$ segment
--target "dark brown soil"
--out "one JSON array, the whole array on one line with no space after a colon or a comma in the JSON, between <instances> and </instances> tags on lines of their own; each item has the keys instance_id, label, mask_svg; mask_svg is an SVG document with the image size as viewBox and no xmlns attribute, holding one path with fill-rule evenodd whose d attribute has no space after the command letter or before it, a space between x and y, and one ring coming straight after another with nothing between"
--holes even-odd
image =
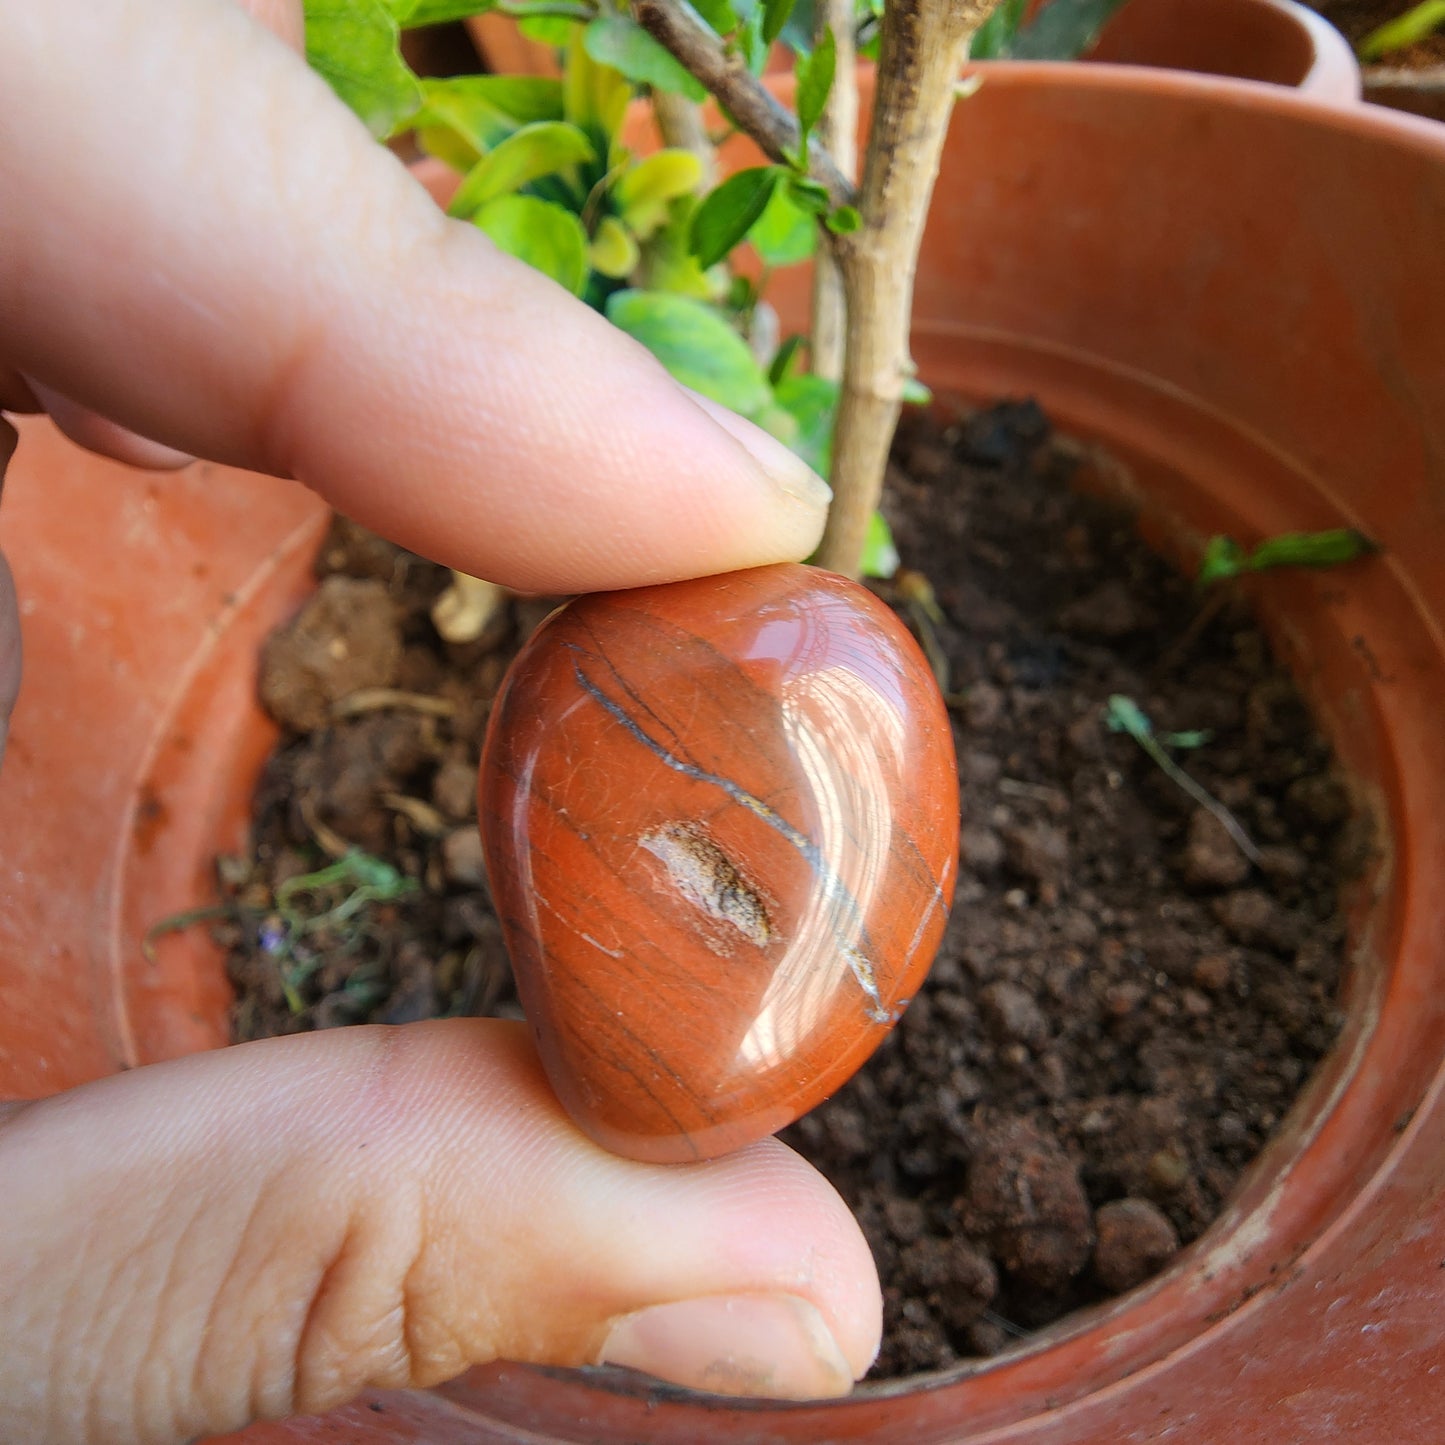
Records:
<instances>
[{"instance_id":1,"label":"dark brown soil","mask_svg":"<svg viewBox=\"0 0 1445 1445\"><path fill-rule=\"evenodd\" d=\"M917 421L900 438L889 510L908 573L883 590L920 633L951 698L961 770L962 864L954 914L931 979L888 1042L854 1082L784 1136L830 1175L862 1219L887 1287L887 1336L877 1376L905 1374L992 1352L1074 1308L1138 1284L1205 1228L1335 1036L1342 933L1335 900L1360 840L1325 746L1259 633L1232 601L1198 621L1200 596L1137 541L1127 515L1065 489L1071 465L1034 407L1020 403L946 427ZM476 843L473 790L488 703L513 648L552 604L514 600L490 636L461 648L439 643L427 614L447 575L339 521L319 561L324 586L303 620L265 654L266 695L295 730L271 760L257 796L255 856L224 862L238 1039L365 1021L402 1022L444 1014L519 1014ZM1160 732L1208 732L1172 754L1245 828L1262 856L1253 866L1218 822L1103 718L1111 694L1133 699ZM390 865L333 863L350 846Z\"/></svg>"}]
</instances>

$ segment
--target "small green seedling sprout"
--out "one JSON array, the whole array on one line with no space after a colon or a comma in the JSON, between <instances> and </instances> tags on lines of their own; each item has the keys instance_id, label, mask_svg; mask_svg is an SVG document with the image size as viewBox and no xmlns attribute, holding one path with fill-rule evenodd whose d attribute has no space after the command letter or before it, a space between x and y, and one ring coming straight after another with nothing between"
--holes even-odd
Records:
<instances>
[{"instance_id":1,"label":"small green seedling sprout","mask_svg":"<svg viewBox=\"0 0 1445 1445\"><path fill-rule=\"evenodd\" d=\"M1377 553L1380 549L1376 543L1355 529L1341 528L1314 532L1286 533L1267 539L1248 551L1228 535L1213 536L1205 546L1197 580L1203 586L1242 575L1286 567L1322 568L1335 566Z\"/></svg>"},{"instance_id":2,"label":"small green seedling sprout","mask_svg":"<svg viewBox=\"0 0 1445 1445\"><path fill-rule=\"evenodd\" d=\"M1363 61L1375 61L1393 52L1407 49L1423 40L1434 31L1445 26L1445 0L1423 0L1404 14L1389 21L1372 31L1359 42L1357 53Z\"/></svg>"},{"instance_id":3,"label":"small green seedling sprout","mask_svg":"<svg viewBox=\"0 0 1445 1445\"><path fill-rule=\"evenodd\" d=\"M293 1015L304 1012L306 1005L299 992L300 986L320 966L321 958L304 959L295 957L294 945L307 935L349 923L373 903L389 903L418 892L418 883L387 863L356 849L324 868L287 880L275 891L276 912L284 926L282 932L262 928L262 947L276 955L284 997ZM309 913L297 904L300 899L339 892L344 896L320 913Z\"/></svg>"},{"instance_id":4,"label":"small green seedling sprout","mask_svg":"<svg viewBox=\"0 0 1445 1445\"><path fill-rule=\"evenodd\" d=\"M276 908L288 930L296 937L347 921L371 903L390 902L415 893L419 888L416 880L405 876L389 864L356 849L322 869L287 880L276 891ZM350 889L340 902L320 914L308 915L293 902L305 894L318 894L332 889Z\"/></svg>"},{"instance_id":5,"label":"small green seedling sprout","mask_svg":"<svg viewBox=\"0 0 1445 1445\"><path fill-rule=\"evenodd\" d=\"M155 964L158 960L155 946L158 939L172 933L182 932L201 923L225 921L233 916L233 910L229 903L199 907L181 911L163 918L148 929L141 942L142 955L148 963Z\"/></svg>"},{"instance_id":6,"label":"small green seedling sprout","mask_svg":"<svg viewBox=\"0 0 1445 1445\"><path fill-rule=\"evenodd\" d=\"M1210 734L1199 731L1156 734L1149 718L1130 697L1116 694L1110 696L1105 713L1105 722L1110 731L1126 733L1174 783L1192 799L1216 818L1249 861L1258 866L1262 861L1260 853L1242 826L1223 804L1214 798L1170 757L1166 747L1196 748L1208 741Z\"/></svg>"},{"instance_id":7,"label":"small green seedling sprout","mask_svg":"<svg viewBox=\"0 0 1445 1445\"><path fill-rule=\"evenodd\" d=\"M293 1014L304 1013L306 1005L298 989L322 963L322 956L298 957L296 946L305 937L327 928L335 930L357 918L371 904L393 902L417 893L419 884L387 863L356 849L321 869L287 880L275 891L273 915L259 926L261 951L275 959L286 1003ZM155 962L155 941L165 934L182 931L203 922L230 920L255 925L255 912L232 902L179 912L155 924L142 940L142 952L148 961ZM309 912L302 902L308 898L327 902L339 893L339 899L319 912Z\"/></svg>"}]
</instances>

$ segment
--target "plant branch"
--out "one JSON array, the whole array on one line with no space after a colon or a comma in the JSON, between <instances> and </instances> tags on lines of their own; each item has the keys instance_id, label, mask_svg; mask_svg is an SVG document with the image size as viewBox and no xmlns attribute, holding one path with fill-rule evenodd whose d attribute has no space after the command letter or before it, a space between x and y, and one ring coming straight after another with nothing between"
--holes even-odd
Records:
<instances>
[{"instance_id":1,"label":"plant branch","mask_svg":"<svg viewBox=\"0 0 1445 1445\"><path fill-rule=\"evenodd\" d=\"M857 160L858 103L854 0L820 0L817 12L817 41L830 31L834 37L836 60L835 80L816 133L817 142L832 155L843 175L851 182L855 179ZM847 310L841 271L831 249L820 244L814 258L811 356L813 373L829 381L841 381L845 353Z\"/></svg>"},{"instance_id":2,"label":"plant branch","mask_svg":"<svg viewBox=\"0 0 1445 1445\"><path fill-rule=\"evenodd\" d=\"M905 380L911 372L909 332L917 258L955 97L955 87L973 34L993 7L992 0L894 0L884 7L876 99L859 200L862 228L853 235L838 238L834 249L843 274L849 327L830 478L835 496L818 559L822 566L856 577L869 521L879 499Z\"/></svg>"},{"instance_id":3,"label":"plant branch","mask_svg":"<svg viewBox=\"0 0 1445 1445\"><path fill-rule=\"evenodd\" d=\"M797 119L751 74L740 55L730 51L705 23L677 0L634 0L633 11L636 21L670 52L713 96L742 131L752 138L773 162L789 166L801 147ZM827 189L833 207L856 204L854 189L822 145L810 144L808 174Z\"/></svg>"}]
</instances>

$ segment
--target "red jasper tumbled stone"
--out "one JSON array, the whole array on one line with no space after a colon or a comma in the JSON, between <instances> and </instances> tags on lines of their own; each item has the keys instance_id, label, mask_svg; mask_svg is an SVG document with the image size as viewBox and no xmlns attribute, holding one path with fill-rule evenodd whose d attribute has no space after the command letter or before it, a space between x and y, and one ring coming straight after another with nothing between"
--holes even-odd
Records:
<instances>
[{"instance_id":1,"label":"red jasper tumbled stone","mask_svg":"<svg viewBox=\"0 0 1445 1445\"><path fill-rule=\"evenodd\" d=\"M717 1156L778 1130L835 1091L879 1045L923 979L943 932L957 863L958 797L951 732L943 702L917 645L892 612L861 586L813 567L781 565L693 581L583 597L554 612L519 653L493 708L481 768L480 814L490 882L524 1003L551 1083L574 1121L605 1148L638 1159L668 1163Z\"/></svg>"}]
</instances>

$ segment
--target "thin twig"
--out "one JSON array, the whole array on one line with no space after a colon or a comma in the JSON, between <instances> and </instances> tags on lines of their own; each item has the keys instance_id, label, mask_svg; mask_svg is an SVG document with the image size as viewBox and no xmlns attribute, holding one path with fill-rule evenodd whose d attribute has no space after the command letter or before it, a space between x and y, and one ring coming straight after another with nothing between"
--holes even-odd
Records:
<instances>
[{"instance_id":1,"label":"thin twig","mask_svg":"<svg viewBox=\"0 0 1445 1445\"><path fill-rule=\"evenodd\" d=\"M309 795L303 795L297 807L302 819L320 848L334 859L339 859L354 851L354 845L340 835L321 820Z\"/></svg>"},{"instance_id":2,"label":"thin twig","mask_svg":"<svg viewBox=\"0 0 1445 1445\"><path fill-rule=\"evenodd\" d=\"M633 0L635 20L669 51L714 97L742 131L752 138L773 162L788 165L800 150L800 133L796 117L785 108L747 68L741 54L727 49L717 35L686 6L674 0ZM823 146L809 145L808 174L826 188L833 207L856 204L855 190Z\"/></svg>"},{"instance_id":3,"label":"thin twig","mask_svg":"<svg viewBox=\"0 0 1445 1445\"><path fill-rule=\"evenodd\" d=\"M435 838L444 836L450 829L446 821L435 807L421 799L393 792L381 793L381 801L410 822L424 836Z\"/></svg>"},{"instance_id":4,"label":"thin twig","mask_svg":"<svg viewBox=\"0 0 1445 1445\"><path fill-rule=\"evenodd\" d=\"M441 718L453 718L457 712L457 703L451 699L384 687L377 687L357 690L335 701L330 710L333 719L341 720L380 710L398 709L412 711Z\"/></svg>"}]
</instances>

